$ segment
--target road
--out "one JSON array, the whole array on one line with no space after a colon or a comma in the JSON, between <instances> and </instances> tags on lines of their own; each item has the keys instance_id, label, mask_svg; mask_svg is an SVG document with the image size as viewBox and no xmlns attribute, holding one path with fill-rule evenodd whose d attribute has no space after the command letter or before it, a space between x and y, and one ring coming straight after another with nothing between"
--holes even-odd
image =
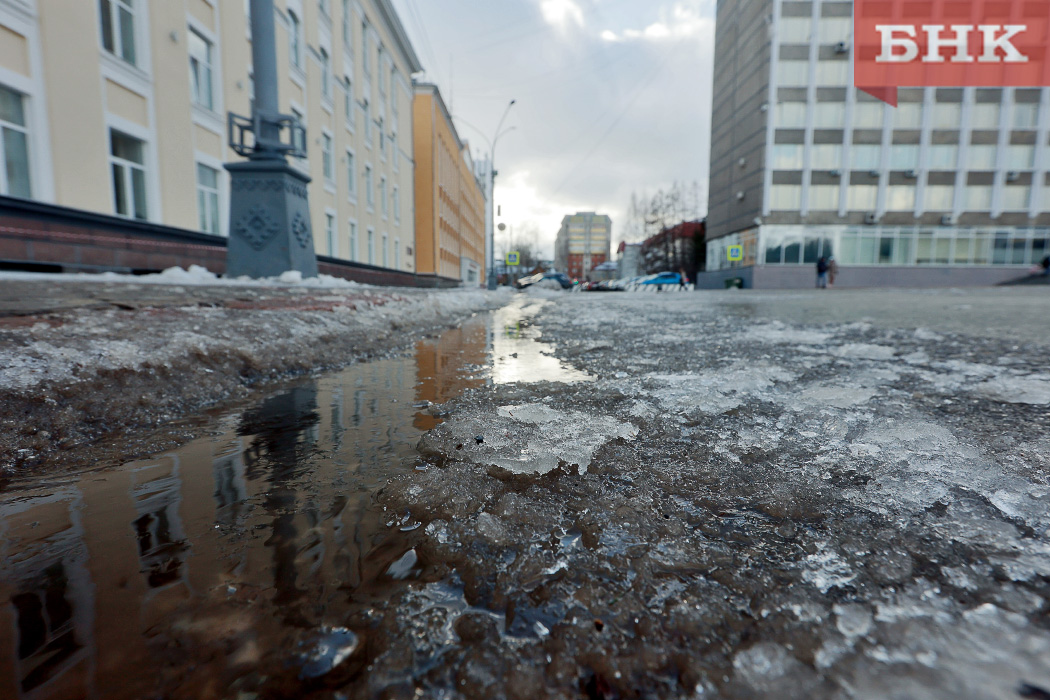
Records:
<instances>
[{"instance_id":1,"label":"road","mask_svg":"<svg viewBox=\"0 0 1050 700\"><path fill-rule=\"evenodd\" d=\"M1040 698L1050 691L1050 380L1046 368L1045 293L1038 289L990 290L564 294L537 289L399 355L275 387L190 420L196 438L157 455L59 479L15 479L0 498L0 525L7 541L0 598L18 602L0 612L21 637L0 636L0 682L9 687L93 687L108 697L617 698ZM70 621L51 637L36 610L49 602Z\"/></svg>"}]
</instances>

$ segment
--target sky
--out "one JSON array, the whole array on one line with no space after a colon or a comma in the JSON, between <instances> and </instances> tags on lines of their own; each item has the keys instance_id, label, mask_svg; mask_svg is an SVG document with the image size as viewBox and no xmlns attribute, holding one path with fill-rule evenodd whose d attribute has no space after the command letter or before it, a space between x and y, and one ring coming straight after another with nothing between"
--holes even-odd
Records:
<instances>
[{"instance_id":1,"label":"sky","mask_svg":"<svg viewBox=\"0 0 1050 700\"><path fill-rule=\"evenodd\" d=\"M503 214L496 219L510 227L504 234L497 232L496 249L501 251L509 236L528 241L531 229L544 256L553 259L553 243L563 216L579 211L596 211L613 217L613 249L621 239L638 240L641 234L625 228L632 192L651 194L676 182L699 185L700 215L706 213L709 154L715 0L392 0L426 72L415 77L438 84L460 134L477 157L488 153L497 126L510 100L515 100L496 144L496 203Z\"/></svg>"}]
</instances>

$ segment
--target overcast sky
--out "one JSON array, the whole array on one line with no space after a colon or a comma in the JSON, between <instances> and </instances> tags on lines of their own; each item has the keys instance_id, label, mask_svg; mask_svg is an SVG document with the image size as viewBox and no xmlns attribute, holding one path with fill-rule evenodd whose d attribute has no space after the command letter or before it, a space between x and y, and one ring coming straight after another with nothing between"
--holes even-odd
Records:
<instances>
[{"instance_id":1,"label":"overcast sky","mask_svg":"<svg viewBox=\"0 0 1050 700\"><path fill-rule=\"evenodd\" d=\"M496 148L496 203L502 207L502 221L519 231L531 222L539 229L541 251L553 258L553 242L563 216L579 210L610 214L614 223L614 245L624 237L624 223L632 191L654 191L675 182L699 182L702 210L706 212L715 0L393 0L426 71L424 78L438 84L461 133L476 154L485 152L508 101L517 99L503 128L516 127L499 138Z\"/></svg>"}]
</instances>

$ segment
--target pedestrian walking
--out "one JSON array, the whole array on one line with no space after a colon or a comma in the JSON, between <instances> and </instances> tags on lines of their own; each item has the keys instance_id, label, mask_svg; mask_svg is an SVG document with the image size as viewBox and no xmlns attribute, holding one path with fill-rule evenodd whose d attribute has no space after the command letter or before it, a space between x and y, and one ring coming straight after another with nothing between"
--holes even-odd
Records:
<instances>
[{"instance_id":1,"label":"pedestrian walking","mask_svg":"<svg viewBox=\"0 0 1050 700\"><path fill-rule=\"evenodd\" d=\"M816 284L817 288L827 288L828 278L828 264L826 258L822 256L818 260L816 265L817 269L817 280Z\"/></svg>"},{"instance_id":2,"label":"pedestrian walking","mask_svg":"<svg viewBox=\"0 0 1050 700\"><path fill-rule=\"evenodd\" d=\"M838 273L838 266L833 256L828 259L828 286L829 288L833 287Z\"/></svg>"},{"instance_id":3,"label":"pedestrian walking","mask_svg":"<svg viewBox=\"0 0 1050 700\"><path fill-rule=\"evenodd\" d=\"M1042 273L1045 276L1050 276L1050 254L1043 259L1041 263Z\"/></svg>"},{"instance_id":4,"label":"pedestrian walking","mask_svg":"<svg viewBox=\"0 0 1050 700\"><path fill-rule=\"evenodd\" d=\"M688 281L686 273L684 268L680 268L679 274L680 282L680 290L685 290Z\"/></svg>"}]
</instances>

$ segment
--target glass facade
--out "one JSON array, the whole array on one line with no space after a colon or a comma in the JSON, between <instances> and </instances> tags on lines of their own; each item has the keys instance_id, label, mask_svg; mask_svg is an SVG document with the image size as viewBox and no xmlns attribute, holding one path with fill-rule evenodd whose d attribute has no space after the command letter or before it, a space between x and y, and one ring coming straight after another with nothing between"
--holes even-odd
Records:
<instances>
[{"instance_id":1,"label":"glass facade","mask_svg":"<svg viewBox=\"0 0 1050 700\"><path fill-rule=\"evenodd\" d=\"M883 265L906 266L938 265L963 266L995 265L1030 266L1039 263L1050 251L1050 227L1006 228L851 226L765 226L708 242L708 270L726 269L751 265L813 265L821 257L834 257L841 266L870 266ZM745 260L737 263L727 261L727 247L740 244L745 246Z\"/></svg>"}]
</instances>

